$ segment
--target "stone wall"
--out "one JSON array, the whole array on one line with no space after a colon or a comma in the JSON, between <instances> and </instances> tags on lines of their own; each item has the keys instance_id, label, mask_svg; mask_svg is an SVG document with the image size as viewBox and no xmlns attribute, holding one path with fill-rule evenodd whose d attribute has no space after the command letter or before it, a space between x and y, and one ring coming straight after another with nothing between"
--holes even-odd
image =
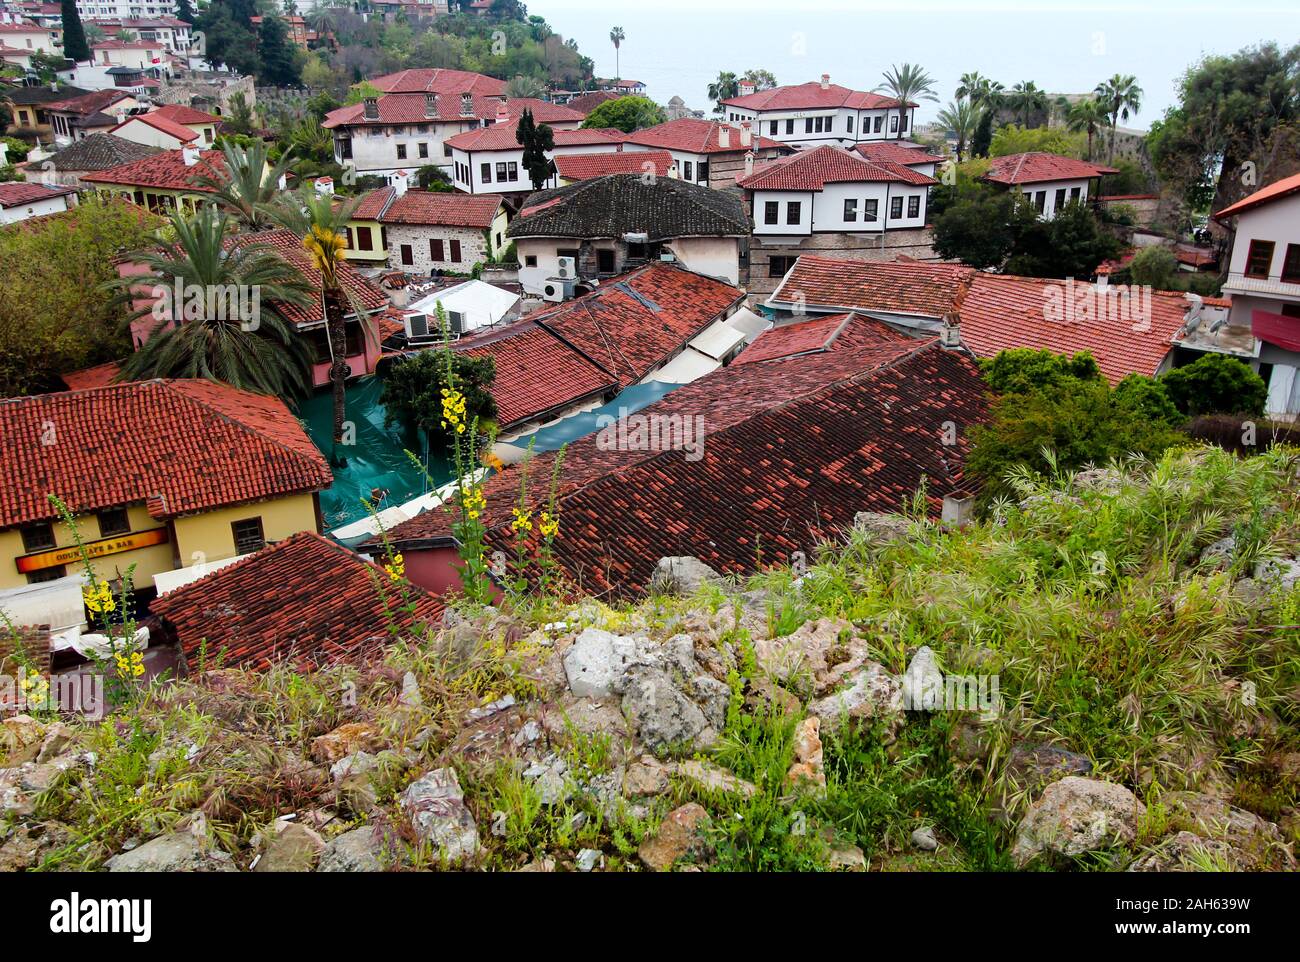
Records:
<instances>
[{"instance_id":1,"label":"stone wall","mask_svg":"<svg viewBox=\"0 0 1300 962\"><path fill-rule=\"evenodd\" d=\"M250 108L257 104L257 94L252 77L235 78L225 74L215 73L206 75L189 74L184 78L171 80L150 95L161 104L178 104L220 115L230 113L233 96L242 93Z\"/></svg>"},{"instance_id":2,"label":"stone wall","mask_svg":"<svg viewBox=\"0 0 1300 962\"><path fill-rule=\"evenodd\" d=\"M489 258L486 233L477 229L426 225L387 224L386 228L390 267L414 274L429 274L433 269L469 275L475 263L485 263ZM443 243L443 261L434 261L431 256L430 240L441 239ZM461 247L461 258L458 263L451 260L451 240L459 240ZM413 263L408 265L402 263L401 247L404 243L411 246Z\"/></svg>"},{"instance_id":3,"label":"stone wall","mask_svg":"<svg viewBox=\"0 0 1300 962\"><path fill-rule=\"evenodd\" d=\"M885 246L881 248L880 235L860 235L837 233L816 234L802 239L798 244L788 245L761 244L752 239L750 245L748 281L742 285L757 300L765 299L779 285L781 277L769 277L769 267L772 256L796 257L805 254L859 261L892 261L904 255L916 260L939 260L932 247L932 233L929 228L904 230L891 230L885 233Z\"/></svg>"}]
</instances>

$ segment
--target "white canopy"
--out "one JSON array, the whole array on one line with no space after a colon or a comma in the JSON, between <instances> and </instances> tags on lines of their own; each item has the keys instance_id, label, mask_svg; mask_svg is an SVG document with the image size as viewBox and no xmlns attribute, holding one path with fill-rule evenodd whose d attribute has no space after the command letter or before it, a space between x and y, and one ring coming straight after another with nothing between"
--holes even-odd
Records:
<instances>
[{"instance_id":1,"label":"white canopy","mask_svg":"<svg viewBox=\"0 0 1300 962\"><path fill-rule=\"evenodd\" d=\"M677 384L685 384L690 383L719 368L722 364L717 360L688 346L685 350L661 368L652 373L646 380Z\"/></svg>"}]
</instances>

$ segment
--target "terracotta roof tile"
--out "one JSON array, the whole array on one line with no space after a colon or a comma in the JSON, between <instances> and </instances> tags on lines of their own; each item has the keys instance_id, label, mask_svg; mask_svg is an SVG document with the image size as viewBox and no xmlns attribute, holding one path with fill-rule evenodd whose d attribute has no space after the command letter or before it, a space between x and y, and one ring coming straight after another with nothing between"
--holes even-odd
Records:
<instances>
[{"instance_id":1,"label":"terracotta roof tile","mask_svg":"<svg viewBox=\"0 0 1300 962\"><path fill-rule=\"evenodd\" d=\"M741 131L737 126L709 120L692 118L682 118L633 132L627 137L630 142L660 148L702 154L727 152L740 153L753 149L786 148L780 142L761 136L752 136L750 146L741 145ZM721 130L726 127L729 144L724 147L721 143Z\"/></svg>"},{"instance_id":2,"label":"terracotta roof tile","mask_svg":"<svg viewBox=\"0 0 1300 962\"><path fill-rule=\"evenodd\" d=\"M212 193L213 189L197 182L201 176L219 176L225 169L223 156L220 150L203 150L196 165L188 166L184 163L183 150L177 148L119 166L85 174L81 179L85 182L147 188L170 189L195 193Z\"/></svg>"},{"instance_id":3,"label":"terracotta roof tile","mask_svg":"<svg viewBox=\"0 0 1300 962\"><path fill-rule=\"evenodd\" d=\"M77 141L39 162L41 167L48 161L56 171L97 171L119 166L160 153L160 148L133 142L106 132L97 132Z\"/></svg>"},{"instance_id":4,"label":"terracotta roof tile","mask_svg":"<svg viewBox=\"0 0 1300 962\"><path fill-rule=\"evenodd\" d=\"M48 186L44 184L19 181L0 183L0 208L14 207L77 193L75 188L62 186Z\"/></svg>"},{"instance_id":5,"label":"terracotta roof tile","mask_svg":"<svg viewBox=\"0 0 1300 962\"><path fill-rule=\"evenodd\" d=\"M485 229L491 226L501 207L500 197L492 195L476 195L448 192L431 192L419 190L409 190L404 195L395 199L378 219L385 223L468 227Z\"/></svg>"},{"instance_id":6,"label":"terracotta roof tile","mask_svg":"<svg viewBox=\"0 0 1300 962\"><path fill-rule=\"evenodd\" d=\"M74 513L144 502L153 516L162 519L263 499L319 490L333 482L329 467L282 401L201 380L155 380L0 401L0 424L8 441L0 450L0 472L7 480L0 494L0 529L56 517L47 495L59 495ZM57 444L42 443L52 427Z\"/></svg>"},{"instance_id":7,"label":"terracotta roof tile","mask_svg":"<svg viewBox=\"0 0 1300 962\"><path fill-rule=\"evenodd\" d=\"M843 107L851 109L874 109L897 108L901 103L897 99L870 92L855 91L835 84L828 84L825 88L817 81L796 85L786 85L724 100L723 104L760 111L789 110Z\"/></svg>"},{"instance_id":8,"label":"terracotta roof tile","mask_svg":"<svg viewBox=\"0 0 1300 962\"><path fill-rule=\"evenodd\" d=\"M181 104L164 104L152 111L153 114L163 116L176 123L185 125L211 123L221 123L221 118Z\"/></svg>"},{"instance_id":9,"label":"terracotta roof tile","mask_svg":"<svg viewBox=\"0 0 1300 962\"><path fill-rule=\"evenodd\" d=\"M395 640L389 631L389 618L404 634L440 619L444 607L438 599L416 586L406 586L409 597L404 600L381 567L312 532L296 534L154 600L150 609L175 631L191 670L198 667L202 650L211 661L223 656L223 665L258 671L283 662L300 671L340 662L357 662L381 654L384 647Z\"/></svg>"},{"instance_id":10,"label":"terracotta roof tile","mask_svg":"<svg viewBox=\"0 0 1300 962\"><path fill-rule=\"evenodd\" d=\"M647 150L643 151L612 152L557 155L554 159L558 176L562 179L574 182L617 173L646 173L648 164L656 176L665 176L673 161L672 155L667 150Z\"/></svg>"},{"instance_id":11,"label":"terracotta roof tile","mask_svg":"<svg viewBox=\"0 0 1300 962\"><path fill-rule=\"evenodd\" d=\"M825 145L775 160L754 170L751 175L738 177L737 183L740 187L752 190L799 190L820 191L828 183L855 182L893 182L919 186L937 184L938 180L901 165L887 161L872 162L839 148Z\"/></svg>"},{"instance_id":12,"label":"terracotta roof tile","mask_svg":"<svg viewBox=\"0 0 1300 962\"><path fill-rule=\"evenodd\" d=\"M1261 205L1300 192L1300 172L1277 181L1251 194L1214 214L1216 220L1237 215Z\"/></svg>"},{"instance_id":13,"label":"terracotta roof tile","mask_svg":"<svg viewBox=\"0 0 1300 962\"><path fill-rule=\"evenodd\" d=\"M184 143L197 140L199 135L188 127L156 112L145 114L138 114L127 118L111 130L110 134L133 122L138 122L146 124Z\"/></svg>"},{"instance_id":14,"label":"terracotta roof tile","mask_svg":"<svg viewBox=\"0 0 1300 962\"><path fill-rule=\"evenodd\" d=\"M790 303L805 302L816 307L849 310L857 309L926 315L937 319L952 310L958 294L974 273L974 269L958 264L939 264L904 261L869 263L808 255L803 255L770 298L771 302Z\"/></svg>"},{"instance_id":15,"label":"terracotta roof tile","mask_svg":"<svg viewBox=\"0 0 1300 962\"><path fill-rule=\"evenodd\" d=\"M993 158L989 168L982 179L992 182L1008 185L1072 179L1086 179L1117 172L1117 169L1045 152L1030 152Z\"/></svg>"},{"instance_id":16,"label":"terracotta roof tile","mask_svg":"<svg viewBox=\"0 0 1300 962\"><path fill-rule=\"evenodd\" d=\"M423 93L389 93L378 98L379 119L365 119L363 103L345 106L329 112L321 125L326 128L372 124L419 124L437 121L446 122L469 120L495 121L501 101L499 96L474 95L472 115L462 115L462 101L459 94L439 93L436 117L427 116L426 100ZM506 101L507 115L513 121L517 121L525 109L531 111L536 121L540 123L582 122L584 115L566 107L531 98L517 98Z\"/></svg>"},{"instance_id":17,"label":"terracotta roof tile","mask_svg":"<svg viewBox=\"0 0 1300 962\"><path fill-rule=\"evenodd\" d=\"M735 360L734 364L751 363L831 350L838 336L850 321L851 314L837 314L772 328L760 334Z\"/></svg>"},{"instance_id":18,"label":"terracotta roof tile","mask_svg":"<svg viewBox=\"0 0 1300 962\"><path fill-rule=\"evenodd\" d=\"M395 197L395 187L387 186L364 194L353 210L352 219L357 220L377 220L382 213Z\"/></svg>"},{"instance_id":19,"label":"terracotta roof tile","mask_svg":"<svg viewBox=\"0 0 1300 962\"><path fill-rule=\"evenodd\" d=\"M380 76L366 82L383 92L420 92L433 91L459 94L467 91L484 95L500 95L506 92L506 82L482 74L446 68L414 68Z\"/></svg>"},{"instance_id":20,"label":"terracotta roof tile","mask_svg":"<svg viewBox=\"0 0 1300 962\"><path fill-rule=\"evenodd\" d=\"M303 248L299 237L287 228L241 236L235 243L245 243L272 249L297 268L311 286L319 292L322 283L320 273L311 262ZM338 271L340 281L368 313L387 306L388 298L384 292L355 269L350 262L344 261ZM323 301L315 301L306 306L280 302L275 305L276 311L294 324L310 326L325 321ZM350 307L346 307L349 317L353 313Z\"/></svg>"},{"instance_id":21,"label":"terracotta roof tile","mask_svg":"<svg viewBox=\"0 0 1300 962\"><path fill-rule=\"evenodd\" d=\"M517 123L498 124L461 133L447 139L446 143L454 149L471 152L523 149L517 140ZM556 146L590 146L614 144L620 144L627 138L621 131L602 129L580 129L576 130L552 130ZM546 122L539 118L535 118L540 122Z\"/></svg>"},{"instance_id":22,"label":"terracotta roof tile","mask_svg":"<svg viewBox=\"0 0 1300 962\"><path fill-rule=\"evenodd\" d=\"M868 161L893 163L908 166L927 164L938 164L946 162L947 158L933 154L924 148L904 146L894 141L877 141L856 144L852 150Z\"/></svg>"}]
</instances>

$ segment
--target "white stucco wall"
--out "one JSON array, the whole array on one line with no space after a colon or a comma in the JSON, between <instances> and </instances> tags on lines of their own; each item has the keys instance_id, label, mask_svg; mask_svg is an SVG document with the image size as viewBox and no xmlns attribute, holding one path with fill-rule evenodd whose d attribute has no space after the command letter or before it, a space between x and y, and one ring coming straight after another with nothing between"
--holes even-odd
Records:
<instances>
[{"instance_id":1,"label":"white stucco wall","mask_svg":"<svg viewBox=\"0 0 1300 962\"><path fill-rule=\"evenodd\" d=\"M676 239L667 246L676 256L683 267L700 274L720 279L734 285L739 284L739 238L728 238L693 237Z\"/></svg>"},{"instance_id":2,"label":"white stucco wall","mask_svg":"<svg viewBox=\"0 0 1300 962\"><path fill-rule=\"evenodd\" d=\"M13 207L0 208L0 224L10 224L33 217L60 212L69 209L68 194L60 196L44 199Z\"/></svg>"},{"instance_id":3,"label":"white stucco wall","mask_svg":"<svg viewBox=\"0 0 1300 962\"><path fill-rule=\"evenodd\" d=\"M1045 203L1042 215L1045 219L1052 220L1058 209L1057 190L1065 190L1065 200L1068 204L1072 199L1071 192L1075 189L1079 190L1078 201L1087 203L1089 181L1085 179L1072 179L1070 180L1051 181L1018 186L1016 187L1032 201L1039 192L1045 192Z\"/></svg>"}]
</instances>

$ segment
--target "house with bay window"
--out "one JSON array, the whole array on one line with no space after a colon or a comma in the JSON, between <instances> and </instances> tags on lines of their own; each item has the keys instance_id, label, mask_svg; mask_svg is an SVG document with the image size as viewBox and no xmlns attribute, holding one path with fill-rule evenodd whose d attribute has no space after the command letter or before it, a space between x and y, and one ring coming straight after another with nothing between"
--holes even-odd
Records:
<instances>
[{"instance_id":1,"label":"house with bay window","mask_svg":"<svg viewBox=\"0 0 1300 962\"><path fill-rule=\"evenodd\" d=\"M1300 174L1292 175L1261 189L1213 215L1216 220L1227 225L1236 221L1227 279L1221 290L1231 296L1230 323L1250 329L1258 342L1258 370L1270 388L1265 410L1272 416L1293 420L1300 412L1300 288Z\"/></svg>"},{"instance_id":2,"label":"house with bay window","mask_svg":"<svg viewBox=\"0 0 1300 962\"><path fill-rule=\"evenodd\" d=\"M756 92L752 85L742 82L739 95L722 101L723 119L732 124L751 123L754 133L797 148L807 148L822 145L849 147L861 142L905 139L913 130L916 104L873 92L857 91L831 83L829 74L823 74L819 82L781 86Z\"/></svg>"}]
</instances>

